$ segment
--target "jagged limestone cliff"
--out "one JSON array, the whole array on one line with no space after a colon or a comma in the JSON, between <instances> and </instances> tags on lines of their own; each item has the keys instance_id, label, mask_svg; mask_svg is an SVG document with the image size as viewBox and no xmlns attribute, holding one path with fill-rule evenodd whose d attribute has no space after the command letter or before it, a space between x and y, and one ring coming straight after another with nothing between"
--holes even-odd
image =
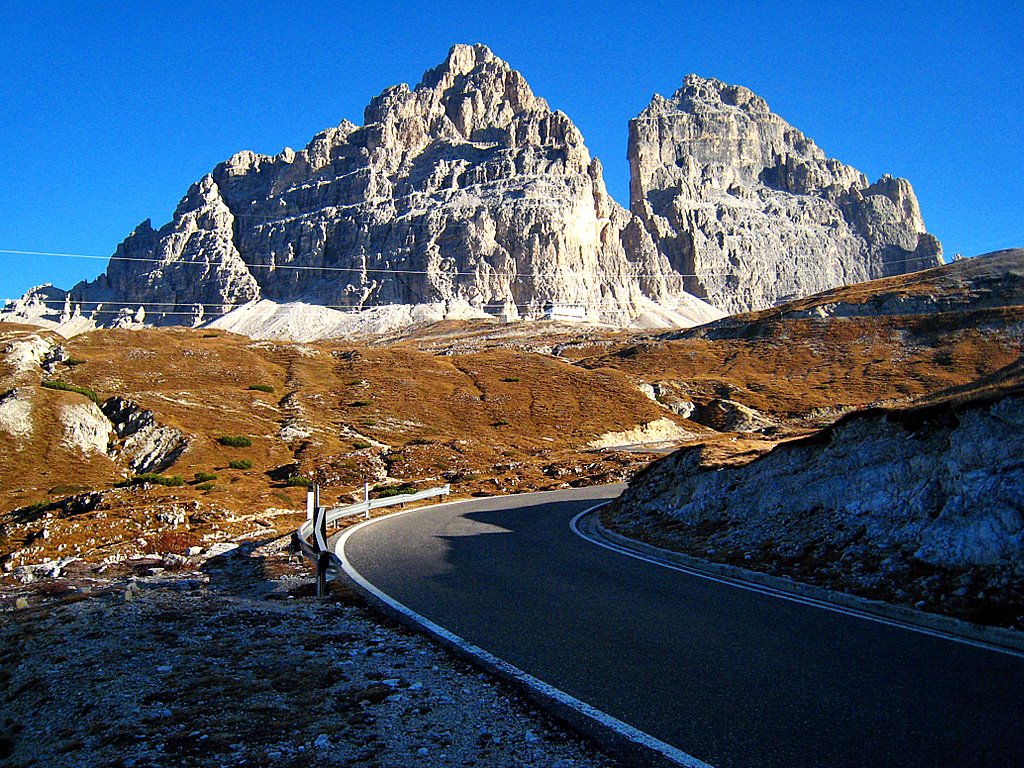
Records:
<instances>
[{"instance_id":1,"label":"jagged limestone cliff","mask_svg":"<svg viewBox=\"0 0 1024 768\"><path fill-rule=\"evenodd\" d=\"M404 317L541 316L546 314L622 325L689 326L846 284L940 264L940 243L926 231L910 183L887 176L871 185L861 173L830 158L747 89L690 75L670 101L659 97L630 124L631 214L608 196L598 160L591 157L574 123L534 94L522 76L484 46L458 45L414 87L395 85L370 101L361 127L346 121L315 136L304 149L270 156L243 150L192 185L169 222L157 230L145 220L119 245L106 273L67 292L44 285L6 309L6 314L28 320L47 320L78 333L89 325L189 324L209 323L243 304L269 299L219 322L265 336L263 325L314 326L336 336L365 325L333 310L374 310L388 315L373 325L401 325ZM293 301L318 307L277 307Z\"/></svg>"},{"instance_id":2,"label":"jagged limestone cliff","mask_svg":"<svg viewBox=\"0 0 1024 768\"><path fill-rule=\"evenodd\" d=\"M631 167L631 210L643 220L659 250L685 279L686 290L731 313L763 308L787 298L807 295L838 286L940 265L941 245L925 228L914 192L908 181L887 176L872 184L857 170L825 156L812 140L770 111L766 102L745 88L690 74L670 100L656 95L649 106L629 124L629 155Z\"/></svg>"},{"instance_id":3,"label":"jagged limestone cliff","mask_svg":"<svg viewBox=\"0 0 1024 768\"><path fill-rule=\"evenodd\" d=\"M146 322L200 322L250 300L297 301L354 309L390 304L417 304L458 301L495 314L540 315L549 305L577 305L589 318L624 324L650 310L652 301L683 309L689 324L715 318L715 311L681 292L681 280L658 253L644 227L607 195L599 162L591 157L570 119L534 95L523 77L484 46L456 45L442 64L427 72L414 90L403 84L387 89L367 105L362 128L347 122L316 135L304 150L269 156L241 151L195 184L180 203L171 222L156 231L145 221L118 248L115 259L97 282L75 286L74 301L134 302L146 308Z\"/></svg>"}]
</instances>

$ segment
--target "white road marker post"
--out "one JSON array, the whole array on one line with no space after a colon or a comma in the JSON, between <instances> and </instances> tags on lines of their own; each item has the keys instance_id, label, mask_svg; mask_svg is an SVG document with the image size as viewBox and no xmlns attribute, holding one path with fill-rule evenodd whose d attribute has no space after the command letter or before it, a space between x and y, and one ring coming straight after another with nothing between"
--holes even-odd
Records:
<instances>
[{"instance_id":1,"label":"white road marker post","mask_svg":"<svg viewBox=\"0 0 1024 768\"><path fill-rule=\"evenodd\" d=\"M306 520L312 520L315 506L314 495L314 484L310 483L307 488L306 505Z\"/></svg>"},{"instance_id":2,"label":"white road marker post","mask_svg":"<svg viewBox=\"0 0 1024 768\"><path fill-rule=\"evenodd\" d=\"M365 519L369 519L370 515L369 494L369 482L364 480L364 502L366 506L365 515Z\"/></svg>"},{"instance_id":3,"label":"white road marker post","mask_svg":"<svg viewBox=\"0 0 1024 768\"><path fill-rule=\"evenodd\" d=\"M327 508L319 505L319 487L315 484L314 491L315 509L314 514L314 537L317 549L316 574L316 597L322 598L327 596L327 579L331 558L331 553L328 546L327 527Z\"/></svg>"}]
</instances>

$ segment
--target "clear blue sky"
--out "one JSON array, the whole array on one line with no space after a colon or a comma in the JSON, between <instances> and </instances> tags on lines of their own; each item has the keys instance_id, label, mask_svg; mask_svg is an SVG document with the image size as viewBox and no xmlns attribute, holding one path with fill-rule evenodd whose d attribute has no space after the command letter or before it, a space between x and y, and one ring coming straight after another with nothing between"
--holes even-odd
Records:
<instances>
[{"instance_id":1,"label":"clear blue sky","mask_svg":"<svg viewBox=\"0 0 1024 768\"><path fill-rule=\"evenodd\" d=\"M525 75L536 93L572 118L603 165L611 194L628 206L627 121L645 106L654 92L670 95L689 71L747 86L766 99L773 110L812 137L828 153L876 178L886 172L912 180L928 226L943 242L947 252L971 255L1024 243L1024 4L1019 0L978 4L943 2L647 2L389 3L11 2L0 4L0 105L0 248L106 255L144 218L162 225L190 184L239 149L275 153L285 146L301 148L313 134L346 118L360 124L367 100L391 84L417 82L457 42L483 42ZM0 298L17 296L34 283L51 282L66 288L105 269L105 262L0 254Z\"/></svg>"}]
</instances>

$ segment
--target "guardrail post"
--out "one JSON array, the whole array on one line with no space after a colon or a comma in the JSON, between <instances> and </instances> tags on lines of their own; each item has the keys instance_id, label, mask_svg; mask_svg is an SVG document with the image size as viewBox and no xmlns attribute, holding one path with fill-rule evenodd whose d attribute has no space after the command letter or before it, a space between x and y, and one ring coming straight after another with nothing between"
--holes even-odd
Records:
<instances>
[{"instance_id":1,"label":"guardrail post","mask_svg":"<svg viewBox=\"0 0 1024 768\"><path fill-rule=\"evenodd\" d=\"M316 597L322 598L327 596L327 575L330 562L330 552L328 548L327 529L327 508L317 505L315 509L314 526L314 537L317 545L316 578Z\"/></svg>"},{"instance_id":2,"label":"guardrail post","mask_svg":"<svg viewBox=\"0 0 1024 768\"><path fill-rule=\"evenodd\" d=\"M321 598L327 597L328 592L328 571L330 564L330 551L323 551L318 554L316 569L316 597Z\"/></svg>"},{"instance_id":3,"label":"guardrail post","mask_svg":"<svg viewBox=\"0 0 1024 768\"><path fill-rule=\"evenodd\" d=\"M307 487L306 506L306 520L312 520L315 506L314 499L314 486L311 482Z\"/></svg>"}]
</instances>

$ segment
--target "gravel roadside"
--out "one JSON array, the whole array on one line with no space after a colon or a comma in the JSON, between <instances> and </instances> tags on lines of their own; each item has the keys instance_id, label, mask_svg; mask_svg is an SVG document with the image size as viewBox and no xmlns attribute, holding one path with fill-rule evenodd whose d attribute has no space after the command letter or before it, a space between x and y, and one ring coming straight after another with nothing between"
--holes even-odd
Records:
<instances>
[{"instance_id":1,"label":"gravel roadside","mask_svg":"<svg viewBox=\"0 0 1024 768\"><path fill-rule=\"evenodd\" d=\"M3 707L0 726L0 764L7 766L154 768L170 766L540 766L564 768L614 768L618 765L510 691L417 635L370 612L358 596L338 587L326 601L311 597L311 575L306 564L287 555L287 538L279 538L204 560L194 560L165 569L159 561L137 561L100 572L84 563L65 566L60 578L0 588L0 684Z\"/></svg>"}]
</instances>

